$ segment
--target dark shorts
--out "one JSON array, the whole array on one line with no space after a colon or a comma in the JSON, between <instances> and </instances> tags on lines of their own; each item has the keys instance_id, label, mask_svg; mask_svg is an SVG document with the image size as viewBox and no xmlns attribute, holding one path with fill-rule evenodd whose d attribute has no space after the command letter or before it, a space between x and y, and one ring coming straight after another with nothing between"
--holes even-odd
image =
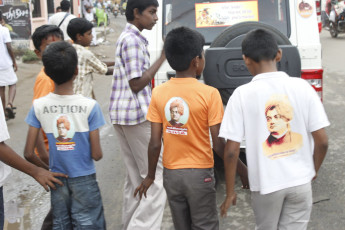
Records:
<instances>
[{"instance_id":1,"label":"dark shorts","mask_svg":"<svg viewBox=\"0 0 345 230\"><path fill-rule=\"evenodd\" d=\"M176 169L172 170L164 168L163 177L163 184L167 194L175 229L182 230L198 229L199 230L215 230L219 229L219 224L217 211L215 183L213 168L207 169Z\"/></svg>"},{"instance_id":2,"label":"dark shorts","mask_svg":"<svg viewBox=\"0 0 345 230\"><path fill-rule=\"evenodd\" d=\"M51 190L51 204L53 212L53 230L101 230L106 229L105 221L102 202L100 191L96 179L96 174L72 178L58 178L63 182L64 186L56 185L57 189L55 190Z\"/></svg>"}]
</instances>

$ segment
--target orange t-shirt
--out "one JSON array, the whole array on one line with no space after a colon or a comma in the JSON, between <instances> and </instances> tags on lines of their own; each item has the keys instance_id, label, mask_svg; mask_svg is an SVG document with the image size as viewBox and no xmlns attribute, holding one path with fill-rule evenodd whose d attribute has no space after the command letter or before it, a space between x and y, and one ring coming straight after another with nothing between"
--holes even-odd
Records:
<instances>
[{"instance_id":1,"label":"orange t-shirt","mask_svg":"<svg viewBox=\"0 0 345 230\"><path fill-rule=\"evenodd\" d=\"M55 88L54 81L44 73L44 68L42 68L36 79L34 86L34 93L33 100L34 100L47 95L51 92L54 92ZM48 140L44 132L42 130L45 146L48 152L49 152L49 149ZM36 155L38 155L36 148L35 151Z\"/></svg>"},{"instance_id":2,"label":"orange t-shirt","mask_svg":"<svg viewBox=\"0 0 345 230\"><path fill-rule=\"evenodd\" d=\"M152 93L152 97L147 116L147 120L157 123L163 123L163 138L164 142L163 161L163 166L169 169L194 168L211 168L214 166L213 153L211 147L209 131L209 127L221 123L223 116L223 106L220 95L217 89L199 82L194 78L172 78L167 82L155 88Z\"/></svg>"}]
</instances>

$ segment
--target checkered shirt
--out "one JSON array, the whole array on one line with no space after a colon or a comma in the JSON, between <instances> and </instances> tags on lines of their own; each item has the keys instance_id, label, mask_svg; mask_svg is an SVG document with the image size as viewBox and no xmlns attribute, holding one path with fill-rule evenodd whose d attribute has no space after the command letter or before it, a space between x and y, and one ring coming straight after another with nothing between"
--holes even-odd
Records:
<instances>
[{"instance_id":1,"label":"checkered shirt","mask_svg":"<svg viewBox=\"0 0 345 230\"><path fill-rule=\"evenodd\" d=\"M106 74L108 70L107 65L101 61L90 51L84 47L78 44L73 44L73 45L77 52L78 58L78 69L79 71L77 76L73 83L73 90L75 94L81 94L86 97L93 98L93 77L92 72L96 72L100 74Z\"/></svg>"},{"instance_id":2,"label":"checkered shirt","mask_svg":"<svg viewBox=\"0 0 345 230\"><path fill-rule=\"evenodd\" d=\"M130 89L129 80L140 77L150 67L150 57L147 49L148 43L146 39L134 25L127 23L125 28L118 40L116 45L114 74L113 79L109 110L110 117L112 124L125 125L134 125L139 124L145 121L148 108L151 98L151 84L148 85L142 90L136 94Z\"/></svg>"}]
</instances>

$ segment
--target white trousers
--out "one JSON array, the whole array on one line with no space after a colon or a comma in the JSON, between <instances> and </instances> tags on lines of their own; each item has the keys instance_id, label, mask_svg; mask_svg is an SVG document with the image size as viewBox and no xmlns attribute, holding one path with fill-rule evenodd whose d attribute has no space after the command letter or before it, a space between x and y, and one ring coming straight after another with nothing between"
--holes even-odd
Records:
<instances>
[{"instance_id":1,"label":"white trousers","mask_svg":"<svg viewBox=\"0 0 345 230\"><path fill-rule=\"evenodd\" d=\"M156 175L154 183L150 187L147 192L147 199L143 195L142 200L139 200L138 195L134 197L134 191L141 183L148 173L148 146L151 134L151 123L147 121L137 125L114 125L115 130L126 167L127 171L125 180L123 204L122 214L123 230L160 230L164 210L166 201L166 193L163 187L163 178L162 173L163 169L162 164L162 153L159 159L156 171Z\"/></svg>"},{"instance_id":2,"label":"white trousers","mask_svg":"<svg viewBox=\"0 0 345 230\"><path fill-rule=\"evenodd\" d=\"M306 230L309 221L312 208L312 192L311 183L309 183L302 185L281 190L268 194L262 195L258 192L252 192L251 195L253 208L256 221L256 230Z\"/></svg>"}]
</instances>

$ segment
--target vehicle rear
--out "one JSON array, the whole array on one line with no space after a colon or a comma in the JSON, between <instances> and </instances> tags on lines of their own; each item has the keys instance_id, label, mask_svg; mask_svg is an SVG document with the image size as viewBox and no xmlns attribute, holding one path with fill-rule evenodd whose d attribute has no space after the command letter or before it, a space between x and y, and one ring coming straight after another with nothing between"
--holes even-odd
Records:
<instances>
[{"instance_id":1,"label":"vehicle rear","mask_svg":"<svg viewBox=\"0 0 345 230\"><path fill-rule=\"evenodd\" d=\"M158 16L159 20L152 31L145 31L144 35L148 38L151 57L152 62L157 59L163 46L163 39L173 28L184 26L197 30L205 36L206 43L205 47L206 59L206 66L202 79L205 83L215 87L220 91L224 105L235 88L250 81L252 77L243 62L241 51L241 43L246 33L252 29L263 28L271 31L278 40L278 44L283 50L283 60L278 65L278 69L286 72L291 76L304 78L310 83L322 99L322 76L323 72L321 60L321 45L319 36L320 18L320 1L310 0L299 0L295 1L283 0L227 0L212 0L208 1L194 0L159 0ZM174 76L174 72L166 61L154 77L154 84L159 85Z\"/></svg>"}]
</instances>

